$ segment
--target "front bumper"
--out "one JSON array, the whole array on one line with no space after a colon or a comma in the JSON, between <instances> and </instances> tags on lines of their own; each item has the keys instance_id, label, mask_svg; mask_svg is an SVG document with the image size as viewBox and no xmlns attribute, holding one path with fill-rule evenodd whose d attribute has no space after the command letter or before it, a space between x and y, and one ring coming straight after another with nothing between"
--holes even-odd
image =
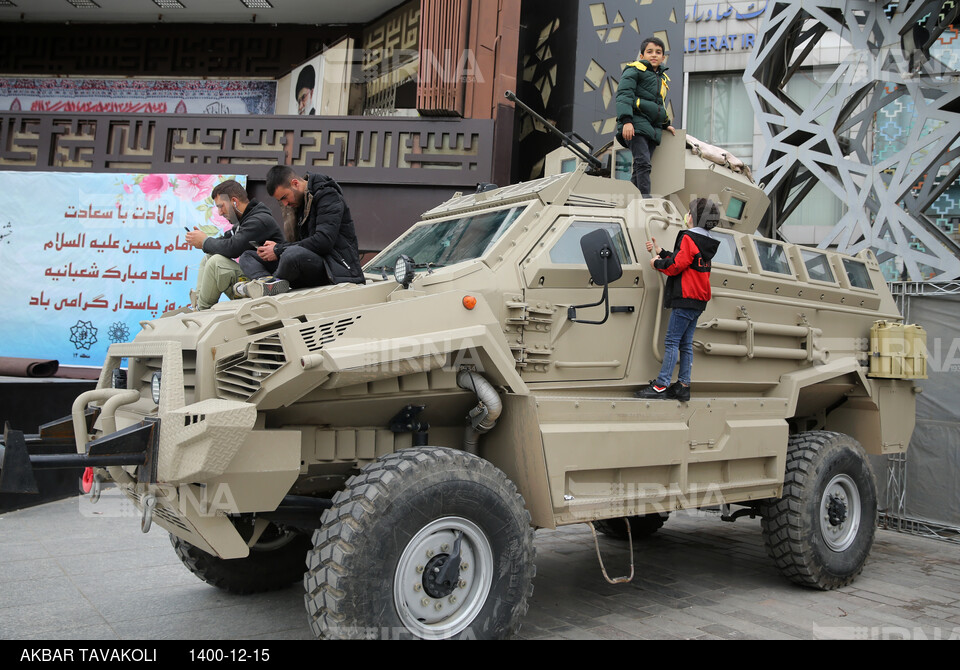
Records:
<instances>
[{"instance_id":1,"label":"front bumper","mask_svg":"<svg viewBox=\"0 0 960 670\"><path fill-rule=\"evenodd\" d=\"M18 431L6 430L0 462L0 491L6 486L25 492L37 492L32 470L47 467L92 467L105 469L123 493L142 510L147 506L160 526L200 548L225 559L246 556L248 549L228 515L276 510L299 476L301 443L299 431L254 430L258 408L250 403L214 398L187 404L184 389L183 356L178 342L160 341L112 345L109 351L97 389L80 395L73 404L72 415L50 425L37 436L25 436ZM126 357L133 367L143 367L145 360L162 371L159 406L149 398L149 389L109 389L112 372ZM59 454L40 454L38 445L46 445L47 452L54 443ZM130 376L129 386L140 384L136 376ZM90 439L97 430L103 437Z\"/></svg>"}]
</instances>

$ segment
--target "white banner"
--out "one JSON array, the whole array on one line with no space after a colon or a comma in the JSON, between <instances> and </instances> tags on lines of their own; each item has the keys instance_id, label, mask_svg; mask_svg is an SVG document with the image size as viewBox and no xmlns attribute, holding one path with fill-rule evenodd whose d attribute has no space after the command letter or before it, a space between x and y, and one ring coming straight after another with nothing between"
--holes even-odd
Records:
<instances>
[{"instance_id":1,"label":"white banner","mask_svg":"<svg viewBox=\"0 0 960 670\"><path fill-rule=\"evenodd\" d=\"M230 224L218 215L209 194L223 180L233 178L245 185L245 177L206 175L158 175L0 172L0 193L4 193L0 214L0 256L6 280L3 317L0 321L0 356L57 359L61 365L101 366L110 343L131 341L140 329L139 323L189 304L189 290L196 285L197 271L204 254L185 243L186 230L198 226L213 226L224 231Z\"/></svg>"}]
</instances>

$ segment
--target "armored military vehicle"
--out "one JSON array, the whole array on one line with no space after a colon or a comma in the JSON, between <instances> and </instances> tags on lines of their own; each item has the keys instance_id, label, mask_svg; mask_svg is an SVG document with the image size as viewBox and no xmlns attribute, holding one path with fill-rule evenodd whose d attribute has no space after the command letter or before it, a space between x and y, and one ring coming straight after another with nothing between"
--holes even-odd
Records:
<instances>
[{"instance_id":1,"label":"armored military vehicle","mask_svg":"<svg viewBox=\"0 0 960 670\"><path fill-rule=\"evenodd\" d=\"M630 183L593 175L587 164L536 181L460 195L435 207L366 267L368 284L334 286L224 303L206 312L180 313L146 323L132 343L111 345L97 388L76 398L71 418L44 426L37 437L6 430L2 486L30 489L33 467L93 466L93 496L110 481L142 510L141 527L161 526L186 567L212 585L238 594L276 588L303 580L308 618L318 637L502 638L518 630L533 588L535 529L587 522L613 536L653 533L674 511L718 506L726 517L760 515L768 552L787 579L822 590L847 585L862 570L874 538L878 491L866 455L904 452L913 431L917 366L886 365L882 375L871 373L870 332L905 326L871 252L851 257L755 236L769 200L746 172L690 149L682 136L666 138L655 156L654 190L664 196L644 200ZM650 267L647 239L671 249L693 196L713 197L723 214L712 278L713 298L698 325L691 400L639 400L633 394L659 371L666 322L663 276ZM69 441L73 455L41 456L37 445Z\"/></svg>"}]
</instances>

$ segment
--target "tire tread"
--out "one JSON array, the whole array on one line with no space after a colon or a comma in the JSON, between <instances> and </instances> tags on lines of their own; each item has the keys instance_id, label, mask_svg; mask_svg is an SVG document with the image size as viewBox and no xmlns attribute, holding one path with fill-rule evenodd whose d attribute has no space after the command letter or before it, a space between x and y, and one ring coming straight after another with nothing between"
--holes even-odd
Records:
<instances>
[{"instance_id":1,"label":"tire tread","mask_svg":"<svg viewBox=\"0 0 960 670\"><path fill-rule=\"evenodd\" d=\"M373 517L394 503L395 488L403 484L405 477L416 473L418 469L452 466L462 468L470 478L498 478L506 486L513 503L521 510L525 525L524 560L514 562L511 567L510 584L511 591L524 582L528 585L524 594L518 594L519 602L509 624L508 636L516 634L527 611L529 598L533 591L532 581L535 574L533 536L530 515L515 485L489 462L458 450L438 447L416 447L389 454L368 465L358 474L348 479L345 488L333 496L333 506L323 513L320 527L313 535L314 550L310 551L307 560L308 571L304 577L305 603L312 630L318 638L338 637L349 623L341 611L348 594L342 586L343 580L364 566L354 565L354 547L351 539L354 533L362 533Z\"/></svg>"},{"instance_id":2,"label":"tire tread","mask_svg":"<svg viewBox=\"0 0 960 670\"><path fill-rule=\"evenodd\" d=\"M815 589L830 590L848 585L862 572L863 565L848 575L841 577L824 574L823 566L813 559L808 535L809 520L803 518L803 501L805 489L815 481L817 465L823 451L836 444L848 441L848 446L854 446L863 455L862 447L846 435L829 431L810 431L789 436L783 491L781 499L769 501L761 506L763 535L767 552L783 576L796 583Z\"/></svg>"}]
</instances>

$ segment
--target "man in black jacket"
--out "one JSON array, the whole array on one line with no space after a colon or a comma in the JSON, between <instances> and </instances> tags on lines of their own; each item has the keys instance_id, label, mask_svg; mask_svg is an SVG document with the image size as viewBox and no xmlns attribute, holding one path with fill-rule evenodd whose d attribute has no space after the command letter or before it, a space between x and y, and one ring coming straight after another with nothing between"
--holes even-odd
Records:
<instances>
[{"instance_id":1,"label":"man in black jacket","mask_svg":"<svg viewBox=\"0 0 960 670\"><path fill-rule=\"evenodd\" d=\"M239 261L247 277L253 280L236 288L238 294L253 297L282 293L291 289L344 283L365 284L360 263L357 238L351 214L338 183L323 174L308 175L304 180L289 166L276 166L267 173L267 192L283 205L286 236L292 241L278 244L267 242L255 252L245 253Z\"/></svg>"},{"instance_id":2,"label":"man in black jacket","mask_svg":"<svg viewBox=\"0 0 960 670\"><path fill-rule=\"evenodd\" d=\"M197 249L201 249L207 254L201 262L196 291L191 291L191 302L194 309L206 310L218 302L222 293L231 298L239 297L233 293L233 286L243 279L242 269L235 260L254 246L260 246L267 242L280 243L284 241L284 237L271 211L265 204L249 199L244 188L234 180L227 180L215 187L212 193L212 198L220 214L234 225L220 238L210 237L197 228L187 233L186 241Z\"/></svg>"}]
</instances>

